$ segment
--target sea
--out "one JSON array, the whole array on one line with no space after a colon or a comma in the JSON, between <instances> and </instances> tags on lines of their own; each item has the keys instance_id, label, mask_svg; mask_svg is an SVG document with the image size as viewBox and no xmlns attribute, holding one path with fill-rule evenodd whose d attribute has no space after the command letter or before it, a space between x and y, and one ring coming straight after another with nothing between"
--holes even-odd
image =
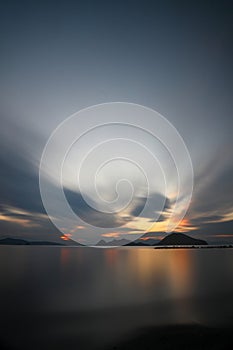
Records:
<instances>
[{"instance_id":1,"label":"sea","mask_svg":"<svg viewBox=\"0 0 233 350\"><path fill-rule=\"evenodd\" d=\"M165 327L200 327L207 329L226 329L233 330L233 249L204 249L153 249L153 247L129 247L107 248L43 246L0 246L0 349L28 349L33 350L46 349L119 349L121 343L147 329L154 329L154 336L156 340L156 330Z\"/></svg>"}]
</instances>

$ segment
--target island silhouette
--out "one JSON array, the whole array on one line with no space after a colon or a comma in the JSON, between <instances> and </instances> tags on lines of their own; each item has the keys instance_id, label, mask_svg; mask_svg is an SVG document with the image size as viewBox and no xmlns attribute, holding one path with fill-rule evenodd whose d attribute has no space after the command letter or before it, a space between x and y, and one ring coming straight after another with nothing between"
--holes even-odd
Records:
<instances>
[{"instance_id":1,"label":"island silhouette","mask_svg":"<svg viewBox=\"0 0 233 350\"><path fill-rule=\"evenodd\" d=\"M126 239L114 239L110 241L106 241L102 239L101 240L97 242L96 246L116 246L120 245L129 246L197 246L208 245L208 243L204 240L194 238L182 233L172 233L168 235L161 240L160 241L152 238L148 239L144 239L144 235L140 238L132 242Z\"/></svg>"},{"instance_id":2,"label":"island silhouette","mask_svg":"<svg viewBox=\"0 0 233 350\"><path fill-rule=\"evenodd\" d=\"M130 246L155 247L156 249L163 248L163 249L170 248L183 248L181 247L192 248L205 247L211 248L215 247L222 248L231 248L233 244L212 245L208 245L207 241L198 238L194 238L187 235L183 233L176 232L169 234L160 240L152 237L148 237L146 232L143 236L132 242L124 238L120 239L113 239L109 241L102 239L97 242L95 246L102 247ZM37 245L50 246L73 246L82 247L83 245L71 239L70 238L63 242L47 241L34 241L18 238L7 237L0 240L0 245L22 245L33 246Z\"/></svg>"}]
</instances>

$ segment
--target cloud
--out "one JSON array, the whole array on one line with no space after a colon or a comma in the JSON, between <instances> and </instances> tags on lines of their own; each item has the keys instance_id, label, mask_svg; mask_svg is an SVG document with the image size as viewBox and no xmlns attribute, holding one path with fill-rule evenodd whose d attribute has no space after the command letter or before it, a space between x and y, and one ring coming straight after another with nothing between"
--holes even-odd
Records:
<instances>
[{"instance_id":1,"label":"cloud","mask_svg":"<svg viewBox=\"0 0 233 350\"><path fill-rule=\"evenodd\" d=\"M55 239L60 232L51 224L45 211L40 197L38 171L38 161L44 140L42 136L34 133L32 129L21 127L16 123L14 127L17 131L12 142L6 142L11 135L10 131L12 126L5 120L3 134L0 143L0 162L1 166L0 183L0 229L1 235L15 235L41 238L50 237L54 234ZM216 152L208 162L201 166L195 178L195 184L191 206L186 216L188 223L180 228L184 232L189 232L195 235L214 237L230 239L230 235L233 230L232 220L233 216L233 205L232 201L233 185L233 168L230 149L226 149ZM64 189L67 199L74 211L86 222L96 227L119 227L119 232L132 233L139 233L148 228L154 221L157 215L157 232L161 232L172 208L173 202L161 194L157 193L151 195L146 203L146 197L136 197L127 211L113 214L104 214L87 205L80 193ZM85 231L85 226L75 228Z\"/></svg>"},{"instance_id":2,"label":"cloud","mask_svg":"<svg viewBox=\"0 0 233 350\"><path fill-rule=\"evenodd\" d=\"M39 185L38 170L28 161L21 155L21 152L17 153L17 151L13 152L10 150L0 153L1 174L0 175L0 191L1 195L0 200L0 204L12 206L26 210L34 212L34 211L38 212L45 213L40 196Z\"/></svg>"},{"instance_id":3,"label":"cloud","mask_svg":"<svg viewBox=\"0 0 233 350\"><path fill-rule=\"evenodd\" d=\"M47 216L42 218L40 213L32 213L29 215L22 215L18 216L13 214L5 214L0 213L0 237L21 237L26 239L35 240L44 240L58 242L60 241L60 232L56 229Z\"/></svg>"},{"instance_id":4,"label":"cloud","mask_svg":"<svg viewBox=\"0 0 233 350\"><path fill-rule=\"evenodd\" d=\"M64 191L68 202L75 214L79 216L82 220L90 225L97 227L103 228L114 227L119 227L125 224L130 220L130 216L122 216L118 213L106 213L99 211L95 209L89 205L87 203L82 196L80 192L70 190L65 188ZM95 206L96 204L92 205ZM91 203L91 198L90 201Z\"/></svg>"},{"instance_id":5,"label":"cloud","mask_svg":"<svg viewBox=\"0 0 233 350\"><path fill-rule=\"evenodd\" d=\"M202 237L206 236L207 241L208 240L208 236L212 238L217 237L219 238L221 236L224 238L225 235L231 235L233 231L233 220L229 220L231 221L212 223L208 223L204 224L197 230L194 233L201 235Z\"/></svg>"},{"instance_id":6,"label":"cloud","mask_svg":"<svg viewBox=\"0 0 233 350\"><path fill-rule=\"evenodd\" d=\"M0 236L20 237L35 240L42 240L59 241L60 232L54 226L50 221L46 213L41 200L39 188L39 183L38 168L41 146L38 145L43 143L41 137L30 128L24 127L15 121L12 123L10 118L3 121L3 127L1 128L0 149L0 163L1 167L0 178Z\"/></svg>"},{"instance_id":7,"label":"cloud","mask_svg":"<svg viewBox=\"0 0 233 350\"><path fill-rule=\"evenodd\" d=\"M233 186L233 165L228 150L226 150L227 154L224 158L224 162L221 158L219 154L215 155L212 161L208 163L201 173L197 178L193 194L193 198L187 215L194 225L202 226L209 223L215 223L225 221L229 221L233 216L233 204L232 200Z\"/></svg>"},{"instance_id":8,"label":"cloud","mask_svg":"<svg viewBox=\"0 0 233 350\"><path fill-rule=\"evenodd\" d=\"M136 203L130 212L131 216L138 217L142 212L142 217L145 218L151 219L153 222L155 219L155 217L159 217L157 221L164 221L166 218L168 210L171 209L171 202L168 197L166 197L163 195L159 193L152 193L149 198L145 197L137 197L136 202Z\"/></svg>"},{"instance_id":9,"label":"cloud","mask_svg":"<svg viewBox=\"0 0 233 350\"><path fill-rule=\"evenodd\" d=\"M120 233L116 232L111 232L109 233L105 233L101 234L101 236L109 238L119 238L120 237Z\"/></svg>"}]
</instances>

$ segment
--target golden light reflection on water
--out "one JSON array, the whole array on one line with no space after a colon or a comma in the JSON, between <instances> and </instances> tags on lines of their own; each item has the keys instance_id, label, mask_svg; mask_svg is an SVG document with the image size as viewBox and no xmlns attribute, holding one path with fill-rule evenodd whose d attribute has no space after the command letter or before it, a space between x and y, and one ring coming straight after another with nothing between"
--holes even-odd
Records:
<instances>
[{"instance_id":1,"label":"golden light reflection on water","mask_svg":"<svg viewBox=\"0 0 233 350\"><path fill-rule=\"evenodd\" d=\"M108 248L104 250L104 254L107 265L110 267L114 266L117 261L118 255L118 249L108 249Z\"/></svg>"},{"instance_id":2,"label":"golden light reflection on water","mask_svg":"<svg viewBox=\"0 0 233 350\"><path fill-rule=\"evenodd\" d=\"M121 295L128 303L145 304L149 303L156 304L171 302L169 314L170 318L174 317L177 322L192 322L194 319L194 314L192 311L192 305L189 300L189 298L193 291L193 277L195 273L192 251L186 249L172 250L174 249L164 250L159 250L144 248L122 248L120 249L105 249L104 254L106 263L118 282L116 286L118 296Z\"/></svg>"},{"instance_id":3,"label":"golden light reflection on water","mask_svg":"<svg viewBox=\"0 0 233 350\"><path fill-rule=\"evenodd\" d=\"M130 248L122 247L120 248L108 248L104 249L90 248L62 248L60 255L61 281L67 281L72 277L74 280L74 291L80 285L85 292L79 299L82 303L82 305L87 307L97 305L101 307L109 307L113 305L141 305L141 304L166 302L168 300L178 300L186 298L192 293L193 285L193 266L192 253L188 250L183 249L175 250L156 250L152 248ZM183 304L178 307L183 310L188 306Z\"/></svg>"},{"instance_id":4,"label":"golden light reflection on water","mask_svg":"<svg viewBox=\"0 0 233 350\"><path fill-rule=\"evenodd\" d=\"M94 320L106 317L106 325L110 324L109 319L113 320L113 328L118 314L117 328L124 322L130 327L141 327L153 324L160 324L200 322L228 322L232 317L232 293L233 289L232 266L233 257L231 249L161 249L129 247L111 248L106 249L55 247L2 247L0 276L4 284L1 299L4 308L5 300L11 290L18 293L14 303L14 309L33 308L37 302L40 310L47 310L47 312L71 312L76 315L87 312L85 315L93 315L94 319L88 316L88 326L91 321L96 328Z\"/></svg>"},{"instance_id":5,"label":"golden light reflection on water","mask_svg":"<svg viewBox=\"0 0 233 350\"><path fill-rule=\"evenodd\" d=\"M202 295L222 292L222 284L215 285L216 273L221 281L222 275L215 265L214 275L211 275L210 262L215 261L212 254L209 250L175 249L162 249L127 247L101 249L95 248L61 248L60 259L60 280L63 286L62 291L62 297L66 296L66 301L62 304L64 308L75 310L107 310L116 308L120 310L131 308L148 308L148 314L144 319L159 324L162 317L165 322L186 323L204 321L203 305L196 306L196 300ZM52 298L54 305L58 308L56 299ZM223 279L224 283L231 283ZM224 255L220 252L223 260ZM61 298L58 294L57 300Z\"/></svg>"},{"instance_id":6,"label":"golden light reflection on water","mask_svg":"<svg viewBox=\"0 0 233 350\"><path fill-rule=\"evenodd\" d=\"M88 267L87 278L91 279L93 274L98 277L100 281L99 288L101 288L101 279L110 277L109 284L114 277L114 282L119 292L123 288L127 288L129 292L136 285L139 290L146 295L150 294L155 296L159 294L164 298L175 297L177 298L185 296L191 292L193 287L193 277L194 269L192 255L190 251L186 249L172 250L174 249L164 250L156 250L152 248L114 248L100 249L90 248L84 249L61 248L60 259L61 270L64 272L72 267L80 271ZM93 265L93 257L95 262Z\"/></svg>"},{"instance_id":7,"label":"golden light reflection on water","mask_svg":"<svg viewBox=\"0 0 233 350\"><path fill-rule=\"evenodd\" d=\"M184 249L174 250L159 250L144 248L121 248L119 249L108 249L104 250L105 261L109 269L112 269L119 279L127 280L129 284L135 283L136 284L145 291L148 287L148 294L150 290L156 295L156 283L159 290L163 284L164 298L169 296L178 297L182 297L192 291L193 269L192 256L189 251Z\"/></svg>"}]
</instances>

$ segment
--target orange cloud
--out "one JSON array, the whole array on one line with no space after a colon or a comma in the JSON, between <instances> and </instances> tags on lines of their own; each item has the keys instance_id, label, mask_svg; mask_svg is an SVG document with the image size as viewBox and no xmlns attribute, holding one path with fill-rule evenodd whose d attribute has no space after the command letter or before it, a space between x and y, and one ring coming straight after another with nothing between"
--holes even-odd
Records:
<instances>
[{"instance_id":1,"label":"orange cloud","mask_svg":"<svg viewBox=\"0 0 233 350\"><path fill-rule=\"evenodd\" d=\"M80 225L81 226L76 226L72 229L68 229L64 227L63 226L62 230L67 231L71 232L69 233L71 234L75 233L79 230L81 230L85 229L85 227Z\"/></svg>"},{"instance_id":2,"label":"orange cloud","mask_svg":"<svg viewBox=\"0 0 233 350\"><path fill-rule=\"evenodd\" d=\"M9 214L13 214L13 216L14 218L14 215L18 215L36 218L44 219L48 219L48 216L46 214L38 213L32 212L34 213L15 207L9 206L5 206L5 208L4 208Z\"/></svg>"},{"instance_id":3,"label":"orange cloud","mask_svg":"<svg viewBox=\"0 0 233 350\"><path fill-rule=\"evenodd\" d=\"M150 228L147 232L166 232L167 226L167 222L163 221L164 222L155 222Z\"/></svg>"},{"instance_id":4,"label":"orange cloud","mask_svg":"<svg viewBox=\"0 0 233 350\"><path fill-rule=\"evenodd\" d=\"M116 238L120 237L120 233L116 232L111 232L109 233L104 233L100 235L104 237Z\"/></svg>"},{"instance_id":5,"label":"orange cloud","mask_svg":"<svg viewBox=\"0 0 233 350\"><path fill-rule=\"evenodd\" d=\"M65 241L71 240L69 239L73 236L70 234L65 234L59 237L61 238L61 239Z\"/></svg>"},{"instance_id":6,"label":"orange cloud","mask_svg":"<svg viewBox=\"0 0 233 350\"><path fill-rule=\"evenodd\" d=\"M178 227L175 230L175 232L181 232L179 233L192 231L198 229L198 227L191 224L191 222L186 218L184 218L180 223Z\"/></svg>"},{"instance_id":7,"label":"orange cloud","mask_svg":"<svg viewBox=\"0 0 233 350\"><path fill-rule=\"evenodd\" d=\"M151 236L141 237L140 240L146 241L150 239L160 240L164 238L165 237L161 235L159 236Z\"/></svg>"},{"instance_id":8,"label":"orange cloud","mask_svg":"<svg viewBox=\"0 0 233 350\"><path fill-rule=\"evenodd\" d=\"M5 221L11 223L15 223L20 225L24 227L35 227L39 226L39 225L35 223L28 219L18 218L19 217L8 216L0 214L0 221Z\"/></svg>"}]
</instances>

